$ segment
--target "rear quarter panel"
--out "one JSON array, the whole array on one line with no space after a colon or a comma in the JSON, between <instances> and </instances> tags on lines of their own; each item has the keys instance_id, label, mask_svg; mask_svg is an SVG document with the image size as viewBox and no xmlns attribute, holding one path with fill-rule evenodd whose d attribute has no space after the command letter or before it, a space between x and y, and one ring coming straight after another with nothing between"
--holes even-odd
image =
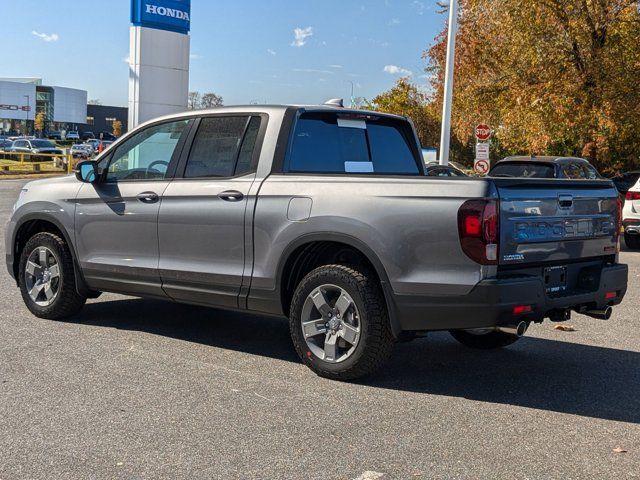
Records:
<instances>
[{"instance_id":1,"label":"rear quarter panel","mask_svg":"<svg viewBox=\"0 0 640 480\"><path fill-rule=\"evenodd\" d=\"M355 239L367 245L382 265L394 293L408 295L460 295L468 293L482 276L482 267L472 261L462 252L458 237L457 214L459 206L467 199L494 195L491 183L485 180L467 178L389 177L326 175L274 174L268 177L261 186L255 210L254 223L254 239L255 257L251 289L253 296L277 290L278 268L288 247L306 235L327 233L336 234ZM307 220L304 215L288 219L288 210L291 199L300 197L311 200L298 203L311 205Z\"/></svg>"}]
</instances>

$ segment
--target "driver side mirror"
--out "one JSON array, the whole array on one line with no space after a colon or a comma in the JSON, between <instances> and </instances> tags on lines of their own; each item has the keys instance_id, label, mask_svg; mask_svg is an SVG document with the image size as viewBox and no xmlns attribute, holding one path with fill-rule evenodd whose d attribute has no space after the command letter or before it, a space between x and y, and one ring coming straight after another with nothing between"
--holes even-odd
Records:
<instances>
[{"instance_id":1,"label":"driver side mirror","mask_svg":"<svg viewBox=\"0 0 640 480\"><path fill-rule=\"evenodd\" d=\"M99 177L98 166L96 162L90 160L88 161L83 161L78 163L76 167L75 174L77 179L82 182L87 183L95 183Z\"/></svg>"}]
</instances>

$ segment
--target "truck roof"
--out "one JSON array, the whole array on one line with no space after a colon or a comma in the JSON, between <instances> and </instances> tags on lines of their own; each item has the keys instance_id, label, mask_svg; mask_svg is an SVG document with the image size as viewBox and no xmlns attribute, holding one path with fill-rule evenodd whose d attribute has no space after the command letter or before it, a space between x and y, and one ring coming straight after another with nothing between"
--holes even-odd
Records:
<instances>
[{"instance_id":1,"label":"truck roof","mask_svg":"<svg viewBox=\"0 0 640 480\"><path fill-rule=\"evenodd\" d=\"M272 114L281 113L289 109L295 109L309 111L324 112L336 112L350 114L372 115L381 116L402 120L406 120L406 117L393 114L370 110L360 110L327 105L307 105L285 104L249 104L247 105L239 105L218 107L206 109L185 111L167 115L152 119L148 123L167 119L214 114L242 113L249 112Z\"/></svg>"}]
</instances>

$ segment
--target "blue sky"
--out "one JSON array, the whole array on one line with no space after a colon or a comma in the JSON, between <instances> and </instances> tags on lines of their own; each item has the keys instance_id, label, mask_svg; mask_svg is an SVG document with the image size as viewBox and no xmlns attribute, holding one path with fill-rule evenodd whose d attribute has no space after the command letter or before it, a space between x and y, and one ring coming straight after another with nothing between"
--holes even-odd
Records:
<instances>
[{"instance_id":1,"label":"blue sky","mask_svg":"<svg viewBox=\"0 0 640 480\"><path fill-rule=\"evenodd\" d=\"M427 48L444 25L446 15L438 14L435 0L192 0L190 82L192 90L213 91L223 96L226 104L257 102L280 103L317 103L332 97L349 98L352 81L357 95L370 98L392 86L397 77L411 73L415 83L424 84L422 52ZM8 22L3 22L1 77L26 76L43 78L45 84L87 89L91 99L98 98L104 104L127 105L130 1L126 0L0 0L0 11Z\"/></svg>"}]
</instances>

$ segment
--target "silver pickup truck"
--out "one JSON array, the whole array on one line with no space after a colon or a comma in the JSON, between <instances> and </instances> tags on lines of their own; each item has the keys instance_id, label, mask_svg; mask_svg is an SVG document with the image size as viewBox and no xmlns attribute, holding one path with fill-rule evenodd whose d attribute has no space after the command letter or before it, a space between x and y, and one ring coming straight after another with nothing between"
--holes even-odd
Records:
<instances>
[{"instance_id":1,"label":"silver pickup truck","mask_svg":"<svg viewBox=\"0 0 640 480\"><path fill-rule=\"evenodd\" d=\"M524 334L531 322L568 320L571 310L606 320L627 291L627 266L618 263L621 206L611 181L538 180L425 176L419 146L412 124L405 117L325 106L251 106L179 114L150 121L121 138L95 161L80 162L75 176L30 182L22 189L6 231L7 265L29 310L41 318L59 319L75 315L88 299L106 291L194 304L288 316L294 346L304 363L323 377L348 380L371 373L387 359L395 342L438 330L449 330L458 341L473 348L495 348L511 344Z\"/></svg>"}]
</instances>

